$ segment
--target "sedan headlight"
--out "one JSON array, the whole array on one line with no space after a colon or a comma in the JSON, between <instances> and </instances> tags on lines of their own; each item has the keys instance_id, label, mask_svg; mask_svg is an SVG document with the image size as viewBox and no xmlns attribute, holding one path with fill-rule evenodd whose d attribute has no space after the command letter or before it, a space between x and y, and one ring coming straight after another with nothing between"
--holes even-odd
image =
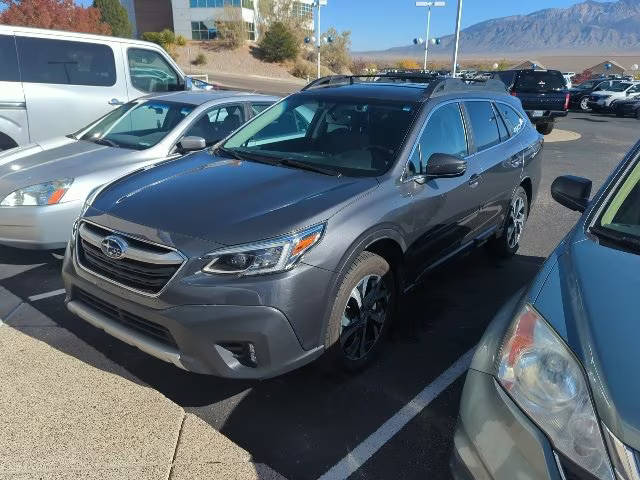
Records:
<instances>
[{"instance_id":1,"label":"sedan headlight","mask_svg":"<svg viewBox=\"0 0 640 480\"><path fill-rule=\"evenodd\" d=\"M614 480L610 462L582 368L567 347L546 322L530 305L525 305L508 331L498 358L498 380L513 399L548 436L556 449L575 463L601 480Z\"/></svg>"},{"instance_id":2,"label":"sedan headlight","mask_svg":"<svg viewBox=\"0 0 640 480\"><path fill-rule=\"evenodd\" d=\"M202 270L207 273L220 274L252 275L278 272L287 270L293 267L302 257L307 252L319 242L326 226L322 224L292 234L261 242L239 246L212 252L208 257L213 259Z\"/></svg>"},{"instance_id":3,"label":"sedan headlight","mask_svg":"<svg viewBox=\"0 0 640 480\"><path fill-rule=\"evenodd\" d=\"M11 193L0 202L0 206L10 207L23 206L40 206L57 204L61 201L73 182L71 177L66 179L56 180L19 189Z\"/></svg>"}]
</instances>

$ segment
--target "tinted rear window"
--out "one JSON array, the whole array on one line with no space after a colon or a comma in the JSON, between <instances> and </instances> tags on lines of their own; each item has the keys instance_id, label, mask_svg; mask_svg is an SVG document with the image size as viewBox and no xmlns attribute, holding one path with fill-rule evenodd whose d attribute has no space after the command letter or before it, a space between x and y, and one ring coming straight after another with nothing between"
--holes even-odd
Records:
<instances>
[{"instance_id":1,"label":"tinted rear window","mask_svg":"<svg viewBox=\"0 0 640 480\"><path fill-rule=\"evenodd\" d=\"M17 37L17 43L23 82L96 86L113 86L116 82L115 62L113 52L110 47L100 44L45 39L37 38Z\"/></svg>"},{"instance_id":2,"label":"tinted rear window","mask_svg":"<svg viewBox=\"0 0 640 480\"><path fill-rule=\"evenodd\" d=\"M561 73L557 71L521 71L515 85L515 90L519 92L530 92L535 93L553 91L561 91L566 89L566 83Z\"/></svg>"},{"instance_id":3,"label":"tinted rear window","mask_svg":"<svg viewBox=\"0 0 640 480\"><path fill-rule=\"evenodd\" d=\"M478 151L484 150L500 143L500 139L496 116L491 104L486 101L473 101L464 103L470 118L475 145Z\"/></svg>"},{"instance_id":4,"label":"tinted rear window","mask_svg":"<svg viewBox=\"0 0 640 480\"><path fill-rule=\"evenodd\" d=\"M15 82L19 81L19 74L14 36L0 35L0 81L6 81Z\"/></svg>"}]
</instances>

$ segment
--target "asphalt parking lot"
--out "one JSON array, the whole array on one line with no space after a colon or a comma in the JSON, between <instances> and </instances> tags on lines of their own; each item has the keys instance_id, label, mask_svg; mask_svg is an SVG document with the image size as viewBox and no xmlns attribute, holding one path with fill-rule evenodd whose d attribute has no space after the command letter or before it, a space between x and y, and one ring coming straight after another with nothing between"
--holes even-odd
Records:
<instances>
[{"instance_id":1,"label":"asphalt parking lot","mask_svg":"<svg viewBox=\"0 0 640 480\"><path fill-rule=\"evenodd\" d=\"M265 463L289 479L314 479L321 478L388 479L449 478L447 466L468 353L475 346L488 322L505 301L533 278L545 258L579 217L553 202L548 191L554 177L567 173L591 178L596 189L639 137L640 121L609 116L574 113L559 123L557 128L581 134L578 140L546 143L542 187L529 220L519 254L511 260L496 265L482 250L444 266L402 300L402 308L389 344L376 364L359 375L326 374L312 365L278 378L260 382L231 381L186 373L121 343L69 314L64 307L60 273L61 256L43 252L27 252L0 247L0 285L17 295L145 383L211 425L252 454L256 462Z\"/></svg>"}]
</instances>

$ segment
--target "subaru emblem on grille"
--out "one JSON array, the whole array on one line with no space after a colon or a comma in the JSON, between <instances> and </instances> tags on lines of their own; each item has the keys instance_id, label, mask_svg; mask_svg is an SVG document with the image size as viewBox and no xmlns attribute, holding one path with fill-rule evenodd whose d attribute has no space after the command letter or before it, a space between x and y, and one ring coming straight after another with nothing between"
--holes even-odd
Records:
<instances>
[{"instance_id":1,"label":"subaru emblem on grille","mask_svg":"<svg viewBox=\"0 0 640 480\"><path fill-rule=\"evenodd\" d=\"M101 243L101 249L104 254L108 257L114 259L119 259L123 258L128 248L128 244L125 240L118 236L111 235L104 238Z\"/></svg>"}]
</instances>

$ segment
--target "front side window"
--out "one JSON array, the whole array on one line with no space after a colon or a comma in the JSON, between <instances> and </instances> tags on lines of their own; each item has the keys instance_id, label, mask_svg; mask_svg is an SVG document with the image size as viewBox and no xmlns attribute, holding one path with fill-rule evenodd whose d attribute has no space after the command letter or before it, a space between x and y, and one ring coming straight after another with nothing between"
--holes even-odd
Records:
<instances>
[{"instance_id":1,"label":"front side window","mask_svg":"<svg viewBox=\"0 0 640 480\"><path fill-rule=\"evenodd\" d=\"M241 128L224 143L224 148L240 155L265 157L275 161L288 159L318 167L332 169L345 175L362 176L377 176L387 171L395 161L415 114L416 105L390 101L363 101L320 98L306 95L291 96L276 105Z\"/></svg>"},{"instance_id":2,"label":"front side window","mask_svg":"<svg viewBox=\"0 0 640 480\"><path fill-rule=\"evenodd\" d=\"M71 85L96 86L106 87L116 85L116 69L113 51L109 46L101 44L25 37L16 37L23 82Z\"/></svg>"},{"instance_id":3,"label":"front side window","mask_svg":"<svg viewBox=\"0 0 640 480\"><path fill-rule=\"evenodd\" d=\"M471 101L465 103L465 107L469 115L473 134L474 142L478 152L489 148L500 143L500 138L495 114L491 105L488 101Z\"/></svg>"},{"instance_id":4,"label":"front side window","mask_svg":"<svg viewBox=\"0 0 640 480\"><path fill-rule=\"evenodd\" d=\"M0 35L0 81L15 82L21 81L20 80L14 36Z\"/></svg>"},{"instance_id":5,"label":"front side window","mask_svg":"<svg viewBox=\"0 0 640 480\"><path fill-rule=\"evenodd\" d=\"M195 122L193 126L188 129L187 136L197 136L205 139L207 145L212 145L228 136L232 132L242 125L245 121L244 109L242 105L227 105L222 107L217 107L207 112Z\"/></svg>"},{"instance_id":6,"label":"front side window","mask_svg":"<svg viewBox=\"0 0 640 480\"><path fill-rule=\"evenodd\" d=\"M467 141L459 104L453 103L441 106L430 116L423 133L407 167L409 176L425 174L427 164L432 154L439 153L449 154L463 158L468 154Z\"/></svg>"},{"instance_id":7,"label":"front side window","mask_svg":"<svg viewBox=\"0 0 640 480\"><path fill-rule=\"evenodd\" d=\"M632 85L631 83L623 82L614 82L610 87L605 90L616 92L623 92L630 88Z\"/></svg>"},{"instance_id":8,"label":"front side window","mask_svg":"<svg viewBox=\"0 0 640 480\"><path fill-rule=\"evenodd\" d=\"M517 111L511 107L505 104L501 103L495 103L496 107L499 113L503 118L511 136L515 135L523 129L525 125L525 121L521 115Z\"/></svg>"},{"instance_id":9,"label":"front side window","mask_svg":"<svg viewBox=\"0 0 640 480\"><path fill-rule=\"evenodd\" d=\"M136 101L128 103L111 112L100 120L87 131L83 130L76 135L79 139L103 145L139 150L143 150L154 146L167 136L176 126L190 114L194 107L188 104L150 100L141 102Z\"/></svg>"},{"instance_id":10,"label":"front side window","mask_svg":"<svg viewBox=\"0 0 640 480\"><path fill-rule=\"evenodd\" d=\"M640 163L638 163L623 182L616 193L611 199L609 204L604 211L598 223L602 227L609 229L624 235L628 235L636 238L640 240Z\"/></svg>"},{"instance_id":11,"label":"front side window","mask_svg":"<svg viewBox=\"0 0 640 480\"><path fill-rule=\"evenodd\" d=\"M150 50L134 48L128 49L128 59L130 76L132 85L137 89L143 92L161 92L181 90L182 86L181 79L160 53Z\"/></svg>"}]
</instances>

